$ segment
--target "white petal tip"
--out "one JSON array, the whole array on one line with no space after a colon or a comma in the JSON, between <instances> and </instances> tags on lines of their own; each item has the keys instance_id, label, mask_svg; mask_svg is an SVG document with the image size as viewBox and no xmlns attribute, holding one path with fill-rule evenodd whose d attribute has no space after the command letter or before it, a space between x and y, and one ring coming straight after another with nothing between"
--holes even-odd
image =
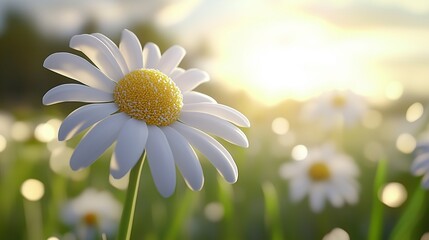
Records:
<instances>
[{"instance_id":1,"label":"white petal tip","mask_svg":"<svg viewBox=\"0 0 429 240\"><path fill-rule=\"evenodd\" d=\"M53 58L54 54L52 54L48 56L43 63L43 67L48 68L46 69L50 69L50 66L52 66Z\"/></svg>"},{"instance_id":2,"label":"white petal tip","mask_svg":"<svg viewBox=\"0 0 429 240\"><path fill-rule=\"evenodd\" d=\"M50 95L46 94L45 94L42 99L42 104L45 105L52 105L56 103L56 102L51 100L50 97Z\"/></svg>"},{"instance_id":3,"label":"white petal tip","mask_svg":"<svg viewBox=\"0 0 429 240\"><path fill-rule=\"evenodd\" d=\"M185 180L187 185L190 189L194 191L198 191L202 190L204 183L204 178L200 179L197 180L191 182L193 183L191 183Z\"/></svg>"},{"instance_id":4,"label":"white petal tip","mask_svg":"<svg viewBox=\"0 0 429 240\"><path fill-rule=\"evenodd\" d=\"M174 194L174 189L172 190L159 190L159 194L160 193L162 197L167 198L171 196L172 196L173 192Z\"/></svg>"},{"instance_id":5,"label":"white petal tip","mask_svg":"<svg viewBox=\"0 0 429 240\"><path fill-rule=\"evenodd\" d=\"M76 171L80 169L81 167L77 165L72 163L72 162L71 160L70 165L71 169L74 171Z\"/></svg>"},{"instance_id":6,"label":"white petal tip","mask_svg":"<svg viewBox=\"0 0 429 240\"><path fill-rule=\"evenodd\" d=\"M128 172L123 172L116 170L111 169L110 171L110 175L115 179L117 180L123 178L127 173Z\"/></svg>"},{"instance_id":7,"label":"white petal tip","mask_svg":"<svg viewBox=\"0 0 429 240\"><path fill-rule=\"evenodd\" d=\"M238 175L235 175L231 176L223 176L226 181L231 184L232 184L236 183L238 179Z\"/></svg>"}]
</instances>

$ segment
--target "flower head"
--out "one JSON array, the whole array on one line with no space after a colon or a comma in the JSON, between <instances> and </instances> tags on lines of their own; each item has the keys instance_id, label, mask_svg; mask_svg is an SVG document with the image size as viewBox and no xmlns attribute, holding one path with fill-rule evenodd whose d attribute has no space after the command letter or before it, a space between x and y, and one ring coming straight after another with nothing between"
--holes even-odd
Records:
<instances>
[{"instance_id":1,"label":"flower head","mask_svg":"<svg viewBox=\"0 0 429 240\"><path fill-rule=\"evenodd\" d=\"M411 172L416 176L423 176L421 183L422 187L426 189L429 189L429 143L428 139L425 139L420 141L414 152L415 156L415 158L411 166Z\"/></svg>"},{"instance_id":2,"label":"flower head","mask_svg":"<svg viewBox=\"0 0 429 240\"><path fill-rule=\"evenodd\" d=\"M121 215L121 205L108 191L98 191L94 189L87 189L77 197L65 203L61 212L61 217L64 223L71 226L74 226L79 239L94 239L95 234L99 235L103 233L110 235L114 234Z\"/></svg>"},{"instance_id":3,"label":"flower head","mask_svg":"<svg viewBox=\"0 0 429 240\"><path fill-rule=\"evenodd\" d=\"M344 125L348 127L353 125L360 121L367 109L367 107L364 101L361 97L350 91L329 91L331 92L326 92L304 106L302 114L303 118L312 122L316 119L325 127L328 129L332 128L336 124L340 122L344 123Z\"/></svg>"},{"instance_id":4,"label":"flower head","mask_svg":"<svg viewBox=\"0 0 429 240\"><path fill-rule=\"evenodd\" d=\"M115 178L122 178L137 162L145 150L155 184L162 196L169 196L174 192L176 181L175 164L192 190L200 190L203 185L203 172L193 147L198 149L218 170L228 182L233 183L238 179L237 167L231 155L221 144L207 133L217 136L242 147L248 147L248 141L244 133L236 126L249 127L250 123L246 117L235 109L217 103L213 98L192 90L200 84L209 80L208 74L198 69L183 69L178 66L185 54L185 50L179 46L172 46L161 55L159 48L154 43L148 43L142 48L138 39L132 32L124 29L119 47L104 35L97 33L72 36L70 47L83 52L95 65L76 55L63 52L51 54L44 62L44 67L78 81L84 84L63 84L48 91L43 98L44 105L73 101L90 103L79 108L68 115L60 127L58 136L59 140L68 140L89 127L94 125L82 139L74 151L70 161L71 167L75 170L89 166L110 146L116 141L116 145L111 160L111 175Z\"/></svg>"},{"instance_id":5,"label":"flower head","mask_svg":"<svg viewBox=\"0 0 429 240\"><path fill-rule=\"evenodd\" d=\"M324 207L326 199L335 207L342 207L346 202L350 204L356 203L358 199L358 184L355 179L359 173L357 166L349 156L336 152L334 148L330 145L325 145L319 148L310 149L306 158L302 160L284 164L280 171L281 176L290 181L290 193L293 201L301 201L308 193L311 209L315 212L320 212Z\"/></svg>"}]
</instances>

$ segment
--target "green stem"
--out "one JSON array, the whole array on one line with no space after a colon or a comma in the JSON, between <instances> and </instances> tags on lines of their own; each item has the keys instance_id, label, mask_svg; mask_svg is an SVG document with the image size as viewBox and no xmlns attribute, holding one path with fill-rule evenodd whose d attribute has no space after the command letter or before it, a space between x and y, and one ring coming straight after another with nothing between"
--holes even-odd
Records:
<instances>
[{"instance_id":1,"label":"green stem","mask_svg":"<svg viewBox=\"0 0 429 240\"><path fill-rule=\"evenodd\" d=\"M142 168L143 168L144 161L146 157L146 153L144 152L143 156L130 172L129 182L127 192L120 223L117 239L120 240L129 240L131 237L132 228L136 203L137 198Z\"/></svg>"},{"instance_id":2,"label":"green stem","mask_svg":"<svg viewBox=\"0 0 429 240\"><path fill-rule=\"evenodd\" d=\"M387 169L387 160L379 160L374 183L373 194L373 200L372 207L370 224L369 233L369 240L376 240L381 239L382 232L383 218L383 203L379 200L378 193L384 183L386 177Z\"/></svg>"},{"instance_id":3,"label":"green stem","mask_svg":"<svg viewBox=\"0 0 429 240\"><path fill-rule=\"evenodd\" d=\"M279 240L284 239L281 223L280 210L277 193L272 183L266 181L262 186L265 202L265 213L267 229L271 236L271 240Z\"/></svg>"}]
</instances>

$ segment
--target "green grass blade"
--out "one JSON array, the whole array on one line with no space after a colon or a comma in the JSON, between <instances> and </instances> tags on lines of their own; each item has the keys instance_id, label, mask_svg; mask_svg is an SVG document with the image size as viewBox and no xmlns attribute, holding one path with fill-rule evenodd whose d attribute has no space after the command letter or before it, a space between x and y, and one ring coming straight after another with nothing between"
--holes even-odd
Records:
<instances>
[{"instance_id":1,"label":"green grass blade","mask_svg":"<svg viewBox=\"0 0 429 240\"><path fill-rule=\"evenodd\" d=\"M373 199L369 231L368 240L377 240L382 239L383 221L383 208L384 208L383 204L379 199L378 193L385 181L387 170L387 160L379 160L374 183L373 192Z\"/></svg>"},{"instance_id":2,"label":"green grass blade","mask_svg":"<svg viewBox=\"0 0 429 240\"><path fill-rule=\"evenodd\" d=\"M284 239L281 224L280 214L280 210L277 193L272 183L265 182L262 186L265 202L265 216L267 228L271 235L271 240L279 240Z\"/></svg>"},{"instance_id":3,"label":"green grass blade","mask_svg":"<svg viewBox=\"0 0 429 240\"><path fill-rule=\"evenodd\" d=\"M177 205L175 214L174 214L173 218L170 222L170 226L166 232L166 237L162 239L181 239L180 234L183 227L185 225L194 204L195 196L194 192L188 190L187 189L185 194Z\"/></svg>"},{"instance_id":4,"label":"green grass blade","mask_svg":"<svg viewBox=\"0 0 429 240\"><path fill-rule=\"evenodd\" d=\"M398 221L395 227L392 232L390 239L393 240L412 239L412 234L418 224L421 220L423 216L425 211L423 211L425 203L426 194L425 190L418 186L405 209L401 217Z\"/></svg>"},{"instance_id":5,"label":"green grass blade","mask_svg":"<svg viewBox=\"0 0 429 240\"><path fill-rule=\"evenodd\" d=\"M238 227L236 224L234 217L233 194L232 187L229 183L225 183L223 179L220 177L218 177L219 193L218 191L219 197L219 199L224 208L224 225L225 229L223 239L230 239L232 240L239 239L237 228Z\"/></svg>"}]
</instances>

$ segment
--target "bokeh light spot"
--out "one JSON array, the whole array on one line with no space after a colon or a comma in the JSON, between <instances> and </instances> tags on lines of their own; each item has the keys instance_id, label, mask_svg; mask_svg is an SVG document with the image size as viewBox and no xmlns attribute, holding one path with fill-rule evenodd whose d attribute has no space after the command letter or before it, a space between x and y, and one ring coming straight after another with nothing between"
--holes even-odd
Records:
<instances>
[{"instance_id":1,"label":"bokeh light spot","mask_svg":"<svg viewBox=\"0 0 429 240\"><path fill-rule=\"evenodd\" d=\"M406 115L406 119L408 122L412 122L416 121L423 115L424 109L422 104L418 102L417 102L413 104L407 109Z\"/></svg>"},{"instance_id":2,"label":"bokeh light spot","mask_svg":"<svg viewBox=\"0 0 429 240\"><path fill-rule=\"evenodd\" d=\"M208 204L207 204L205 208L204 209L204 213L207 219L213 222L217 222L221 220L223 218L224 214L224 209L223 205L217 202L212 202Z\"/></svg>"},{"instance_id":3,"label":"bokeh light spot","mask_svg":"<svg viewBox=\"0 0 429 240\"><path fill-rule=\"evenodd\" d=\"M272 122L272 126L271 124L272 130L275 134L282 135L286 134L289 130L289 124L288 120L282 117L276 117Z\"/></svg>"},{"instance_id":4,"label":"bokeh light spot","mask_svg":"<svg viewBox=\"0 0 429 240\"><path fill-rule=\"evenodd\" d=\"M405 188L401 183L393 182L384 186L379 197L382 202L388 206L393 208L401 206L405 201L407 198L407 192Z\"/></svg>"},{"instance_id":5,"label":"bokeh light spot","mask_svg":"<svg viewBox=\"0 0 429 240\"><path fill-rule=\"evenodd\" d=\"M420 240L429 240L429 232L425 233L424 233L421 238Z\"/></svg>"},{"instance_id":6,"label":"bokeh light spot","mask_svg":"<svg viewBox=\"0 0 429 240\"><path fill-rule=\"evenodd\" d=\"M43 197L44 193L44 184L40 181L36 179L27 179L21 186L21 194L28 200L33 201L37 201L41 199Z\"/></svg>"},{"instance_id":7,"label":"bokeh light spot","mask_svg":"<svg viewBox=\"0 0 429 240\"><path fill-rule=\"evenodd\" d=\"M7 143L7 142L6 138L2 135L0 133L0 152L2 152L6 149Z\"/></svg>"},{"instance_id":8,"label":"bokeh light spot","mask_svg":"<svg viewBox=\"0 0 429 240\"><path fill-rule=\"evenodd\" d=\"M416 141L414 137L410 134L406 133L402 133L404 134L399 135L396 141L396 146L398 150L404 153L408 154L412 152L415 149L416 145Z\"/></svg>"},{"instance_id":9,"label":"bokeh light spot","mask_svg":"<svg viewBox=\"0 0 429 240\"><path fill-rule=\"evenodd\" d=\"M56 133L54 127L46 123L42 123L44 124L39 124L35 129L34 134L36 139L42 142L47 142L51 141L56 138Z\"/></svg>"},{"instance_id":10,"label":"bokeh light spot","mask_svg":"<svg viewBox=\"0 0 429 240\"><path fill-rule=\"evenodd\" d=\"M21 142L24 141L28 140L31 136L31 132L32 133L30 124L27 123L22 121L18 121L14 123L13 124L11 128L11 136L13 140Z\"/></svg>"},{"instance_id":11,"label":"bokeh light spot","mask_svg":"<svg viewBox=\"0 0 429 240\"><path fill-rule=\"evenodd\" d=\"M295 145L297 146L293 147L292 152L291 154L293 159L298 161L302 160L306 158L308 154L308 150L306 146L302 145Z\"/></svg>"},{"instance_id":12,"label":"bokeh light spot","mask_svg":"<svg viewBox=\"0 0 429 240\"><path fill-rule=\"evenodd\" d=\"M334 228L333 230L324 236L322 240L350 240L350 237L348 233L344 230L340 228Z\"/></svg>"}]
</instances>

